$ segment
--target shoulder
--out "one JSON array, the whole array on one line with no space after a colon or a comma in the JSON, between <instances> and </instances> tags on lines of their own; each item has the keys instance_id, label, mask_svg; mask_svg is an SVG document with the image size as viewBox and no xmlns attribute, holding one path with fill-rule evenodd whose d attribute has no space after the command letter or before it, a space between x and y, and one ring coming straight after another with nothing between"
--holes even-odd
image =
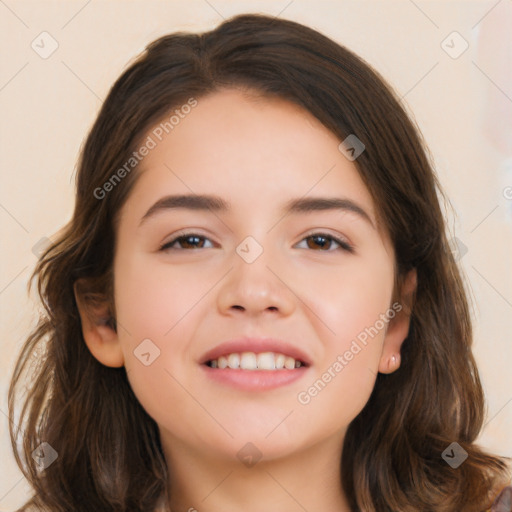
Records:
<instances>
[{"instance_id":1,"label":"shoulder","mask_svg":"<svg viewBox=\"0 0 512 512\"><path fill-rule=\"evenodd\" d=\"M494 502L489 512L512 512L512 486L508 486L503 489Z\"/></svg>"}]
</instances>

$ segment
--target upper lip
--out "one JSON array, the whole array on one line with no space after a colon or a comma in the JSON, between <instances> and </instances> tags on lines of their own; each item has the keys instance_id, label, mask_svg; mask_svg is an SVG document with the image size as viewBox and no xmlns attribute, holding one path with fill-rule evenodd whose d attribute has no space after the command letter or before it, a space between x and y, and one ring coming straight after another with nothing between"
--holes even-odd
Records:
<instances>
[{"instance_id":1,"label":"upper lip","mask_svg":"<svg viewBox=\"0 0 512 512\"><path fill-rule=\"evenodd\" d=\"M257 353L270 352L279 353L293 358L308 366L312 364L310 357L304 351L288 342L274 338L265 338L243 337L226 341L216 346L205 353L200 360L201 364L217 359L221 356L226 356L232 353L252 352Z\"/></svg>"}]
</instances>

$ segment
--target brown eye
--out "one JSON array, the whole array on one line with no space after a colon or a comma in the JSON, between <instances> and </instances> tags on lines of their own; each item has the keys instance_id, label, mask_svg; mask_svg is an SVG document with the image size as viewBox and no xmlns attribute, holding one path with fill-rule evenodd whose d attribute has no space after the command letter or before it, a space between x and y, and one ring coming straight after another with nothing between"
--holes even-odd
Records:
<instances>
[{"instance_id":1,"label":"brown eye","mask_svg":"<svg viewBox=\"0 0 512 512\"><path fill-rule=\"evenodd\" d=\"M204 248L204 241L208 239L206 237L192 233L188 234L182 235L163 245L160 249L161 251L179 249L199 249ZM172 247L178 244L182 247Z\"/></svg>"},{"instance_id":2,"label":"brown eye","mask_svg":"<svg viewBox=\"0 0 512 512\"><path fill-rule=\"evenodd\" d=\"M307 248L323 252L333 252L333 250L341 249L349 252L353 252L353 247L345 241L328 234L320 233L315 233L303 239L303 241L307 241ZM210 240L206 237L193 233L188 233L179 236L161 246L159 250L164 251L169 250L200 249L205 248L205 242Z\"/></svg>"},{"instance_id":3,"label":"brown eye","mask_svg":"<svg viewBox=\"0 0 512 512\"><path fill-rule=\"evenodd\" d=\"M322 233L316 233L304 238L307 242L307 248L315 250L319 250L322 252L331 252L340 248L349 252L353 252L353 247L345 241L339 239L331 235L326 234Z\"/></svg>"},{"instance_id":4,"label":"brown eye","mask_svg":"<svg viewBox=\"0 0 512 512\"><path fill-rule=\"evenodd\" d=\"M319 247L323 249L329 249L331 246L333 241L332 238L321 236L323 235L314 235L307 238L308 242L308 247L313 249L317 247Z\"/></svg>"}]
</instances>

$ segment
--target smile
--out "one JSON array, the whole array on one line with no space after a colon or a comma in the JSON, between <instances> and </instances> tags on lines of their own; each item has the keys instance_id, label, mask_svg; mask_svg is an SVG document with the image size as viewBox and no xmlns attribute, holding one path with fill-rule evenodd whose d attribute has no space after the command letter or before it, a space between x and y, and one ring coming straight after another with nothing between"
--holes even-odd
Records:
<instances>
[{"instance_id":1,"label":"smile","mask_svg":"<svg viewBox=\"0 0 512 512\"><path fill-rule=\"evenodd\" d=\"M205 364L211 368L225 369L258 370L276 371L279 370L292 370L306 365L299 360L281 353L267 352L258 353L252 352L244 352L242 353L232 353L207 361Z\"/></svg>"}]
</instances>

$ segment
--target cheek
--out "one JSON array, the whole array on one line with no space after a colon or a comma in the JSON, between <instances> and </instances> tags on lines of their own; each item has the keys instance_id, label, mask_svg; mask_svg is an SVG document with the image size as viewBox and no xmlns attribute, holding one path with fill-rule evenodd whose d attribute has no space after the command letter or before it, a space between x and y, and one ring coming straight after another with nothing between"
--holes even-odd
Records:
<instances>
[{"instance_id":1,"label":"cheek","mask_svg":"<svg viewBox=\"0 0 512 512\"><path fill-rule=\"evenodd\" d=\"M196 275L194 279L182 269L140 260L122 261L115 268L115 290L116 312L121 327L118 331L124 356L126 370L131 387L139 402L149 415L160 425L166 425L176 434L183 437L190 436L199 439L201 432L194 434L193 429L183 418L201 417L204 412L196 410L197 406L185 390L190 388L187 382L185 370L189 364L189 342L194 336L194 330L201 320L197 318L199 308L194 307L211 287L211 277ZM176 415L175 410L180 410L180 415Z\"/></svg>"},{"instance_id":2,"label":"cheek","mask_svg":"<svg viewBox=\"0 0 512 512\"><path fill-rule=\"evenodd\" d=\"M173 267L135 255L130 258L119 259L114 267L115 277L115 295L116 313L120 327L118 331L130 384L139 401L152 417L166 423L162 416L166 416L161 407L163 403L186 412L191 406L191 399L179 384L186 381L186 370L190 365L190 343L194 341L195 331L201 323L201 302L216 281L211 269L191 270L179 265Z\"/></svg>"},{"instance_id":3,"label":"cheek","mask_svg":"<svg viewBox=\"0 0 512 512\"><path fill-rule=\"evenodd\" d=\"M320 437L333 434L342 428L346 428L365 406L372 392L375 382L376 375L367 360L371 352L362 350L359 354L354 354L352 361L347 361L342 354L340 359L334 358L330 364L326 365L318 375L299 391L296 398L296 422L290 424L296 431L297 436L302 429L313 432Z\"/></svg>"},{"instance_id":4,"label":"cheek","mask_svg":"<svg viewBox=\"0 0 512 512\"><path fill-rule=\"evenodd\" d=\"M135 257L132 262L121 262L116 269L115 291L116 311L118 318L132 335L136 338L147 337L161 339L168 334L181 319L193 313L194 308L212 285L212 278L206 273L195 272L191 273L179 266L174 267L157 262L152 264L151 260Z\"/></svg>"},{"instance_id":5,"label":"cheek","mask_svg":"<svg viewBox=\"0 0 512 512\"><path fill-rule=\"evenodd\" d=\"M296 428L325 429L335 433L342 425L348 425L367 403L375 383L387 322L394 314L390 304L393 290L394 276L393 262L386 258L386 253L375 251L373 258L355 260L334 272L316 275L316 283L324 285L315 293L307 295L308 305L318 316L316 321L323 334L324 354L313 379L305 383L295 398L298 405Z\"/></svg>"},{"instance_id":6,"label":"cheek","mask_svg":"<svg viewBox=\"0 0 512 512\"><path fill-rule=\"evenodd\" d=\"M376 323L378 331L384 331L380 317L389 310L393 290L394 276L393 264L382 250L380 255L377 250L371 257L347 258L346 263L335 268L318 267L313 270L304 268L296 273L300 276L305 276L300 285L301 295L308 306L317 316L316 322L323 325L322 331L326 337L326 344L331 351L343 349L349 342L367 329L371 329ZM311 286L312 281L316 286Z\"/></svg>"}]
</instances>

